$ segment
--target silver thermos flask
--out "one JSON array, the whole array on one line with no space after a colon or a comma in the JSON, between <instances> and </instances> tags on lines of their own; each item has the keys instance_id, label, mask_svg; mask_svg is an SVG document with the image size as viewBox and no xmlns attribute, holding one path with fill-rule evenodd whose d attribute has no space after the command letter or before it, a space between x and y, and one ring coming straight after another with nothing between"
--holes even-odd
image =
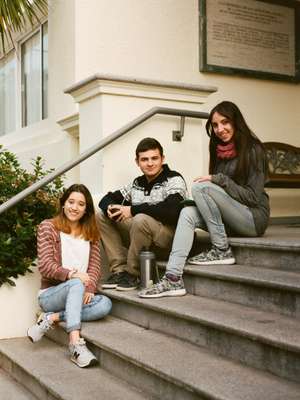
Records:
<instances>
[{"instance_id":1,"label":"silver thermos flask","mask_svg":"<svg viewBox=\"0 0 300 400\"><path fill-rule=\"evenodd\" d=\"M147 248L143 248L139 256L140 262L141 284L141 288L146 288L150 287L153 283L153 278L155 275L155 269L156 265L155 254Z\"/></svg>"}]
</instances>

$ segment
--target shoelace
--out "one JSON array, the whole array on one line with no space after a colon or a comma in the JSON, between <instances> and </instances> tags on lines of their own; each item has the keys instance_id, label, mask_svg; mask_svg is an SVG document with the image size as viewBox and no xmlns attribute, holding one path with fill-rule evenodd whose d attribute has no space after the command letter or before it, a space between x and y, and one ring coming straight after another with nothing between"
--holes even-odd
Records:
<instances>
[{"instance_id":1,"label":"shoelace","mask_svg":"<svg viewBox=\"0 0 300 400\"><path fill-rule=\"evenodd\" d=\"M161 291L161 289L165 288L163 287L169 286L169 281L166 277L162 277L162 278L158 283L154 284L152 288L149 289L152 289Z\"/></svg>"},{"instance_id":2,"label":"shoelace","mask_svg":"<svg viewBox=\"0 0 300 400\"><path fill-rule=\"evenodd\" d=\"M79 338L78 341L74 344L75 348L77 346L84 346L86 343L84 339L83 338Z\"/></svg>"},{"instance_id":3,"label":"shoelace","mask_svg":"<svg viewBox=\"0 0 300 400\"><path fill-rule=\"evenodd\" d=\"M46 317L42 319L37 322L37 323L40 327L42 330L46 331L50 329L51 329L55 328L53 327L53 323L50 322L47 317Z\"/></svg>"}]
</instances>

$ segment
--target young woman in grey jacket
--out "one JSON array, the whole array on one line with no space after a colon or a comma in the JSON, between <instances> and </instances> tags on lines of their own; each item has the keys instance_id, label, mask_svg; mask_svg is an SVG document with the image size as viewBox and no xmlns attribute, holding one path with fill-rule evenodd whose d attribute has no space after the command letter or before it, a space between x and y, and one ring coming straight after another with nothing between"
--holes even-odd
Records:
<instances>
[{"instance_id":1,"label":"young woman in grey jacket","mask_svg":"<svg viewBox=\"0 0 300 400\"><path fill-rule=\"evenodd\" d=\"M239 109L233 102L223 101L212 109L206 124L206 131L210 138L209 149L210 155L209 174L195 178L192 187L193 204L182 209L177 226L172 248L165 275L159 283L139 293L140 297L180 296L186 294L182 277L183 269L193 243L195 228L201 228L209 233L211 242L211 248L189 259L187 263L199 265L224 264L235 264L235 259L229 244L227 235L253 237L262 235L267 227L270 213L268 196L264 190L268 167L263 145L250 129Z\"/></svg>"}]
</instances>

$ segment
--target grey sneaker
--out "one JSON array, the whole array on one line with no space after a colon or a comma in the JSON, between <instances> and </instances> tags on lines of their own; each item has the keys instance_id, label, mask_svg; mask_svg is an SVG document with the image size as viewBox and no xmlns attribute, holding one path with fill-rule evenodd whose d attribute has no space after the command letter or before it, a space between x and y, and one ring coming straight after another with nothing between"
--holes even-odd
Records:
<instances>
[{"instance_id":1,"label":"grey sneaker","mask_svg":"<svg viewBox=\"0 0 300 400\"><path fill-rule=\"evenodd\" d=\"M195 256L188 259L188 263L190 264L201 265L217 265L224 264L230 265L235 263L235 259L230 247L226 250L222 250L214 246L209 250L201 253Z\"/></svg>"},{"instance_id":2,"label":"grey sneaker","mask_svg":"<svg viewBox=\"0 0 300 400\"><path fill-rule=\"evenodd\" d=\"M53 325L54 323L48 319L48 316L53 313L42 313L38 319L37 323L30 328L28 329L27 334L28 338L33 342L36 342L40 340L49 329L53 329Z\"/></svg>"},{"instance_id":3,"label":"grey sneaker","mask_svg":"<svg viewBox=\"0 0 300 400\"><path fill-rule=\"evenodd\" d=\"M186 289L184 288L184 284L182 278L181 278L176 282L174 282L170 280L165 276L164 275L160 282L157 283L150 287L143 290L138 293L138 296L142 298L150 298L169 297L182 296L186 294Z\"/></svg>"},{"instance_id":4,"label":"grey sneaker","mask_svg":"<svg viewBox=\"0 0 300 400\"><path fill-rule=\"evenodd\" d=\"M97 364L98 362L96 358L90 351L86 346L86 341L82 338L81 338L74 344L69 344L69 350L71 354L71 360L81 368L91 366Z\"/></svg>"}]
</instances>

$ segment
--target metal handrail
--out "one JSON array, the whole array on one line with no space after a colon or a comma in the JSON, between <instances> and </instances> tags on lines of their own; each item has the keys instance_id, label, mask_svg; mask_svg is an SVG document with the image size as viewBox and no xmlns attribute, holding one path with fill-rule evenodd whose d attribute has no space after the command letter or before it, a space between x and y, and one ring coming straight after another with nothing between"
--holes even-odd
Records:
<instances>
[{"instance_id":1,"label":"metal handrail","mask_svg":"<svg viewBox=\"0 0 300 400\"><path fill-rule=\"evenodd\" d=\"M171 115L194 118L207 119L209 114L205 112L201 112L186 110L161 107L154 107L142 114L111 134L104 138L72 160L67 162L32 185L19 193L4 203L0 205L0 215L39 189L52 181L57 177L63 174L91 156L131 130L156 114Z\"/></svg>"}]
</instances>

